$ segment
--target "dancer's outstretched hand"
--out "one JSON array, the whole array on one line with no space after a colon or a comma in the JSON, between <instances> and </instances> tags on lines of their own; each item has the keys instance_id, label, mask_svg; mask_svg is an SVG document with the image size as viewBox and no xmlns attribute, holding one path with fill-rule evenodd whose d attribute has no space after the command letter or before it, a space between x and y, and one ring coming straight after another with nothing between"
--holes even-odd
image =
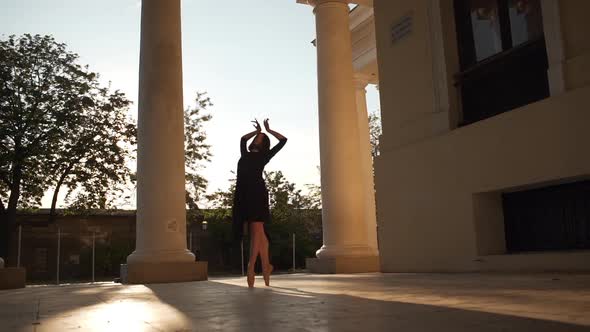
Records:
<instances>
[{"instance_id":1,"label":"dancer's outstretched hand","mask_svg":"<svg viewBox=\"0 0 590 332\"><path fill-rule=\"evenodd\" d=\"M264 125L267 132L271 134L276 138L280 140L284 140L287 138L285 137L279 133L271 129L269 123L269 119L265 119L264 121Z\"/></svg>"},{"instance_id":2,"label":"dancer's outstretched hand","mask_svg":"<svg viewBox=\"0 0 590 332\"><path fill-rule=\"evenodd\" d=\"M261 130L262 130L260 125L256 119L253 121L251 121L257 132L261 132Z\"/></svg>"},{"instance_id":3,"label":"dancer's outstretched hand","mask_svg":"<svg viewBox=\"0 0 590 332\"><path fill-rule=\"evenodd\" d=\"M266 131L270 131L269 120L268 118L264 120L264 124Z\"/></svg>"}]
</instances>

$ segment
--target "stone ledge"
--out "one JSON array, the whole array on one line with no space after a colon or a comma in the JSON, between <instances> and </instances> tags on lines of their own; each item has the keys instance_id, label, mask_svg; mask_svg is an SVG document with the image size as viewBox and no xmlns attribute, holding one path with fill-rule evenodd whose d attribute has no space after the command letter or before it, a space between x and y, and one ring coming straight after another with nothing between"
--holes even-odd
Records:
<instances>
[{"instance_id":1,"label":"stone ledge","mask_svg":"<svg viewBox=\"0 0 590 332\"><path fill-rule=\"evenodd\" d=\"M195 262L177 262L155 263L143 263L121 264L121 279L122 283L131 284L167 283L197 281L208 280L207 266L207 262L201 261Z\"/></svg>"},{"instance_id":2,"label":"stone ledge","mask_svg":"<svg viewBox=\"0 0 590 332\"><path fill-rule=\"evenodd\" d=\"M367 257L348 257L326 258L319 259L317 258L306 258L306 267L311 273L326 274L364 273L373 272L380 272L380 261L379 256L371 256Z\"/></svg>"},{"instance_id":3,"label":"stone ledge","mask_svg":"<svg viewBox=\"0 0 590 332\"><path fill-rule=\"evenodd\" d=\"M0 290L5 289L11 289L24 288L26 285L26 268L0 268Z\"/></svg>"}]
</instances>

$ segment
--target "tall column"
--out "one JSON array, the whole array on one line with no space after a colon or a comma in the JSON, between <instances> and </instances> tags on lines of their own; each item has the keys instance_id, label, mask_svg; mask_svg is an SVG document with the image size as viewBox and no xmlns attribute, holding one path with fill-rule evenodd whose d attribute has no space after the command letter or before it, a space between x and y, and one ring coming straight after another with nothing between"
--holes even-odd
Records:
<instances>
[{"instance_id":1,"label":"tall column","mask_svg":"<svg viewBox=\"0 0 590 332\"><path fill-rule=\"evenodd\" d=\"M370 133L366 94L366 88L371 78L367 75L356 73L354 79L354 83L356 91L356 100L357 118L359 131L360 149L362 165L363 181L365 204L364 208L365 214L365 219L367 227L368 243L369 247L378 253L377 230L376 214L375 191L373 164L370 140Z\"/></svg>"},{"instance_id":2,"label":"tall column","mask_svg":"<svg viewBox=\"0 0 590 332\"><path fill-rule=\"evenodd\" d=\"M181 0L142 0L139 84L137 183L136 249L127 259L128 264L122 268L122 275L131 283L168 282L206 279L206 263L196 263L194 255L186 248L186 213L185 190L182 68L181 29Z\"/></svg>"},{"instance_id":3,"label":"tall column","mask_svg":"<svg viewBox=\"0 0 590 332\"><path fill-rule=\"evenodd\" d=\"M368 231L365 218L365 193L363 173L363 161L361 153L355 91L353 81L352 52L348 2L341 0L311 0L307 2L315 7L317 48L320 148L322 187L322 203L323 247L316 252L317 259L311 259L307 261L308 268L313 272L328 273L343 273L376 271L380 268L376 251L369 246Z\"/></svg>"}]
</instances>

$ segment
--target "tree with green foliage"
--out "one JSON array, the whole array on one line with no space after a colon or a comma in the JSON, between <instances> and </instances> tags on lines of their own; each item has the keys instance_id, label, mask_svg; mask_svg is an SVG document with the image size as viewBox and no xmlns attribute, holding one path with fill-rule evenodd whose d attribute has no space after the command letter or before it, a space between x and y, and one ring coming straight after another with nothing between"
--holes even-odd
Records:
<instances>
[{"instance_id":1,"label":"tree with green foliage","mask_svg":"<svg viewBox=\"0 0 590 332\"><path fill-rule=\"evenodd\" d=\"M271 204L272 221L268 226L268 230L272 237L270 252L275 265L284 269L290 267L292 263L292 237L295 233L297 242L296 259L301 266L305 258L314 256L316 251L321 245L321 211L317 207L321 204L315 195L306 194L293 183L287 180L281 171L265 173Z\"/></svg>"},{"instance_id":2,"label":"tree with green foliage","mask_svg":"<svg viewBox=\"0 0 590 332\"><path fill-rule=\"evenodd\" d=\"M206 190L208 182L201 174L206 162L209 162L211 157L211 146L205 142L207 137L205 127L206 123L212 119L212 115L207 113L207 108L213 105L210 99L205 92L196 92L195 105L187 108L184 113L185 149L185 183L186 199L188 210L188 221L202 215L198 203Z\"/></svg>"},{"instance_id":3,"label":"tree with green foliage","mask_svg":"<svg viewBox=\"0 0 590 332\"><path fill-rule=\"evenodd\" d=\"M125 163L129 155L127 150L134 141L135 127L126 117L129 102L122 93L101 87L97 75L78 63L78 55L67 50L65 44L56 42L53 37L26 34L21 36L11 36L0 42L0 256L7 256L11 232L15 225L17 208L37 207L47 189L54 186L56 198L62 185L81 193L86 206L100 206L105 204L100 203L113 188L113 184L130 175Z\"/></svg>"},{"instance_id":4,"label":"tree with green foliage","mask_svg":"<svg viewBox=\"0 0 590 332\"><path fill-rule=\"evenodd\" d=\"M116 208L116 202L117 194L122 194L126 188L121 185L135 180L127 163L135 158L132 154L132 148L136 143L136 125L127 116L130 103L122 92L116 91L111 93L108 88L101 88L95 80L91 93L92 102L76 114L77 120L63 129L65 135L59 143L57 152L50 162L52 171L54 175L54 186L50 214L50 222L54 221L56 206L60 189L64 185L68 188L67 199L70 204L70 209L81 210Z\"/></svg>"},{"instance_id":5,"label":"tree with green foliage","mask_svg":"<svg viewBox=\"0 0 590 332\"><path fill-rule=\"evenodd\" d=\"M368 118L369 124L369 130L371 149L371 154L373 158L377 157L379 154L379 141L382 134L382 129L381 118L378 109L377 111L370 113Z\"/></svg>"}]
</instances>

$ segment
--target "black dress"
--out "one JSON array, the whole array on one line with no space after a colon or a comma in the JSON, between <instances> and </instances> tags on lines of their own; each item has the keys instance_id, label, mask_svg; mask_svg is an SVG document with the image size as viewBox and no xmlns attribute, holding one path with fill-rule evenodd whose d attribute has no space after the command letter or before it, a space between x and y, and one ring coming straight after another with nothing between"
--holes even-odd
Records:
<instances>
[{"instance_id":1,"label":"black dress","mask_svg":"<svg viewBox=\"0 0 590 332\"><path fill-rule=\"evenodd\" d=\"M268 192L262 175L265 166L283 147L286 143L286 138L279 140L279 143L267 152L249 152L246 147L247 140L242 138L240 143L241 153L241 157L238 163L236 185L236 189L234 194L233 209L232 213L233 217L233 230L234 236L237 241L241 240L243 236L243 229L244 223L251 222L262 222L267 223L270 221L269 200ZM266 236L270 239L267 232Z\"/></svg>"}]
</instances>

